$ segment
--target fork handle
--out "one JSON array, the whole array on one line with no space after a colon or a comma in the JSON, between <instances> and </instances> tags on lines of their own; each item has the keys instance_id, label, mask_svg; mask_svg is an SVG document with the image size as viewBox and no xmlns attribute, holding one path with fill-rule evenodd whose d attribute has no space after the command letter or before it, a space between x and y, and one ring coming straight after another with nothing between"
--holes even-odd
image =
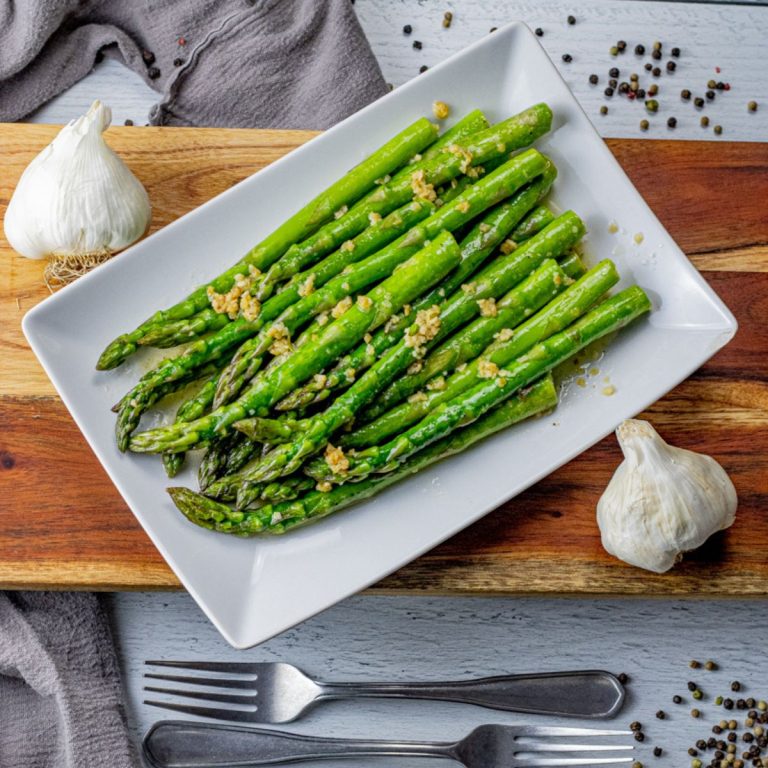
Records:
<instances>
[{"instance_id":1,"label":"fork handle","mask_svg":"<svg viewBox=\"0 0 768 768\"><path fill-rule=\"evenodd\" d=\"M273 730L180 721L162 721L152 726L144 738L143 745L144 756L153 768L216 768L220 766L268 766L300 761L345 758L351 756L419 756L457 759L451 744L434 742L382 741L325 738L301 735Z\"/></svg>"},{"instance_id":2,"label":"fork handle","mask_svg":"<svg viewBox=\"0 0 768 768\"><path fill-rule=\"evenodd\" d=\"M614 675L603 671L582 671L491 677L464 681L425 683L357 683L321 684L320 698L331 699L367 697L401 698L439 700L472 704L498 710L590 718L611 717L619 711L624 699L624 688Z\"/></svg>"}]
</instances>

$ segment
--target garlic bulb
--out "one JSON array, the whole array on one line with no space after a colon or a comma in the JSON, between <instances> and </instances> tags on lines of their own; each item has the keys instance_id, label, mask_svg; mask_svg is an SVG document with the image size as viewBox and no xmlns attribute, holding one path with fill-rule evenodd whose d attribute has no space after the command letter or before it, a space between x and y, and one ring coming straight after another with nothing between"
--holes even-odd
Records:
<instances>
[{"instance_id":1,"label":"garlic bulb","mask_svg":"<svg viewBox=\"0 0 768 768\"><path fill-rule=\"evenodd\" d=\"M151 213L149 198L144 188L123 162L106 144L102 134L111 122L111 110L96 100L86 114L70 122L24 171L7 208L4 224L6 238L15 250L27 258L107 256L128 246L140 238L148 229Z\"/></svg>"},{"instance_id":2,"label":"garlic bulb","mask_svg":"<svg viewBox=\"0 0 768 768\"><path fill-rule=\"evenodd\" d=\"M605 550L624 561L653 572L662 573L672 568L685 552L698 548L714 533L728 527L734 522L737 503L736 490L724 469L711 457L668 445L648 422L637 420L626 420L617 428L616 434L625 458L618 468L597 505L597 519Z\"/></svg>"}]
</instances>

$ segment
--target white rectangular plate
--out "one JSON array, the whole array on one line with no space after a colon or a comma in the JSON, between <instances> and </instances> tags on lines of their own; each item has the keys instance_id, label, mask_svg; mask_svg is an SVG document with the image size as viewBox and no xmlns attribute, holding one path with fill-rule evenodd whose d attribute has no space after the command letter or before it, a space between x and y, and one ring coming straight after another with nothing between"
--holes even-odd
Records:
<instances>
[{"instance_id":1,"label":"white rectangular plate","mask_svg":"<svg viewBox=\"0 0 768 768\"><path fill-rule=\"evenodd\" d=\"M512 23L402 87L149 238L31 310L23 320L25 334L90 445L151 539L209 618L235 648L255 645L389 574L514 496L608 434L621 420L634 415L674 387L733 337L736 321L674 243L625 176L530 31L521 23ZM545 100L556 114L553 132L536 146L553 158L559 170L553 201L563 209L572 207L587 221L588 250L593 259L612 257L626 284L639 283L653 299L655 312L618 336L600 363L601 377L608 375L617 392L611 398L602 394L602 383L565 395L554 419L540 419L519 426L390 489L362 505L282 538L242 540L204 531L187 522L173 506L164 490L169 483L157 457L122 455L115 446L111 406L136 380L149 363L142 355L115 371L98 373L93 367L101 350L113 338L224 269L295 210L408 123L429 112L434 99L449 101L454 117L480 107L493 122ZM191 469L177 479L196 488ZM619 224L619 232L608 233L612 220Z\"/></svg>"}]
</instances>

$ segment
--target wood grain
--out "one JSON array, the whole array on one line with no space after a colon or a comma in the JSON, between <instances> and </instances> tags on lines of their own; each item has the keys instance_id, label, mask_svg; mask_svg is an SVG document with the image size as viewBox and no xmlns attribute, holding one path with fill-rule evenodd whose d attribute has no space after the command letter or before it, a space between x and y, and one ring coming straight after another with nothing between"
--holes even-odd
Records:
<instances>
[{"instance_id":1,"label":"wood grain","mask_svg":"<svg viewBox=\"0 0 768 768\"><path fill-rule=\"evenodd\" d=\"M768 595L767 532L761 522L768 499L768 306L768 223L763 212L768 194L768 145L614 141L608 144L659 217L738 318L741 328L735 340L690 379L649 410L655 424L678 444L715 455L733 475L741 500L738 523L712 546L700 551L672 575L655 577L622 566L603 553L594 521L594 505L620 455L612 438L606 440L474 526L378 585L377 590L418 592ZM177 587L178 583L118 495L68 415L23 339L19 325L23 313L47 294L40 280L42 265L19 258L0 239L0 352L4 363L0 377L0 586L114 589ZM110 130L110 141L147 186L155 211L153 229L164 225L313 136L308 132L119 128ZM0 126L0 217L21 170L56 131L50 126Z\"/></svg>"}]
</instances>

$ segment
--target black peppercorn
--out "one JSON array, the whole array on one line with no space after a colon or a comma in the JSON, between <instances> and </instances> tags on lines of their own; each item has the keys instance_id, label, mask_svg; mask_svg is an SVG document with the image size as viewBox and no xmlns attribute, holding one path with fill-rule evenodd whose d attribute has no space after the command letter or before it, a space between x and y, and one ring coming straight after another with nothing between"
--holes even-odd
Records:
<instances>
[{"instance_id":1,"label":"black peppercorn","mask_svg":"<svg viewBox=\"0 0 768 768\"><path fill-rule=\"evenodd\" d=\"M741 690L741 685L739 681L733 681L731 684L731 690L735 692L737 692ZM714 86L709 86L712 87Z\"/></svg>"},{"instance_id":2,"label":"black peppercorn","mask_svg":"<svg viewBox=\"0 0 768 768\"><path fill-rule=\"evenodd\" d=\"M616 67L612 67L609 71L609 76L612 78L618 78L620 74L620 70Z\"/></svg>"},{"instance_id":3,"label":"black peppercorn","mask_svg":"<svg viewBox=\"0 0 768 768\"><path fill-rule=\"evenodd\" d=\"M671 50L671 55L676 58L680 56L680 48L678 47L673 47Z\"/></svg>"},{"instance_id":4,"label":"black peppercorn","mask_svg":"<svg viewBox=\"0 0 768 768\"><path fill-rule=\"evenodd\" d=\"M589 77L589 82L594 85L598 83L599 79L597 75L592 73Z\"/></svg>"},{"instance_id":5,"label":"black peppercorn","mask_svg":"<svg viewBox=\"0 0 768 768\"><path fill-rule=\"evenodd\" d=\"M630 680L629 676L625 673L621 672L617 677L618 681L623 685L626 685Z\"/></svg>"},{"instance_id":6,"label":"black peppercorn","mask_svg":"<svg viewBox=\"0 0 768 768\"><path fill-rule=\"evenodd\" d=\"M696 683L690 681L687 683L687 687L689 691L694 691L698 688L697 687Z\"/></svg>"},{"instance_id":7,"label":"black peppercorn","mask_svg":"<svg viewBox=\"0 0 768 768\"><path fill-rule=\"evenodd\" d=\"M734 702L731 698L726 698L723 702L723 707L728 710L732 710L734 707Z\"/></svg>"},{"instance_id":8,"label":"black peppercorn","mask_svg":"<svg viewBox=\"0 0 768 768\"><path fill-rule=\"evenodd\" d=\"M422 65L419 70L420 73L423 73L427 71L428 70L428 66L426 65Z\"/></svg>"},{"instance_id":9,"label":"black peppercorn","mask_svg":"<svg viewBox=\"0 0 768 768\"><path fill-rule=\"evenodd\" d=\"M623 94L625 94L629 92L630 88L629 83L625 82L622 82L619 86L619 92Z\"/></svg>"},{"instance_id":10,"label":"black peppercorn","mask_svg":"<svg viewBox=\"0 0 768 768\"><path fill-rule=\"evenodd\" d=\"M666 70L671 73L675 71L676 67L676 63L671 60L666 63Z\"/></svg>"},{"instance_id":11,"label":"black peppercorn","mask_svg":"<svg viewBox=\"0 0 768 768\"><path fill-rule=\"evenodd\" d=\"M412 44L414 49L419 50L423 49L423 44L422 42L418 40L414 40L413 44Z\"/></svg>"},{"instance_id":12,"label":"black peppercorn","mask_svg":"<svg viewBox=\"0 0 768 768\"><path fill-rule=\"evenodd\" d=\"M727 739L729 742L735 742L737 739L737 734L734 732L732 732L728 734Z\"/></svg>"},{"instance_id":13,"label":"black peppercorn","mask_svg":"<svg viewBox=\"0 0 768 768\"><path fill-rule=\"evenodd\" d=\"M687 750L687 751L690 756L695 757L699 754L698 753L697 750L692 747Z\"/></svg>"},{"instance_id":14,"label":"black peppercorn","mask_svg":"<svg viewBox=\"0 0 768 768\"><path fill-rule=\"evenodd\" d=\"M711 90L707 90L705 94L707 100L714 100L715 96L715 92Z\"/></svg>"},{"instance_id":15,"label":"black peppercorn","mask_svg":"<svg viewBox=\"0 0 768 768\"><path fill-rule=\"evenodd\" d=\"M645 740L645 736L643 732L641 731L637 731L635 732L634 733L634 739L639 742L643 742Z\"/></svg>"},{"instance_id":16,"label":"black peppercorn","mask_svg":"<svg viewBox=\"0 0 768 768\"><path fill-rule=\"evenodd\" d=\"M175 67L179 67L183 65L184 61L182 58L176 58L173 60L173 64Z\"/></svg>"},{"instance_id":17,"label":"black peppercorn","mask_svg":"<svg viewBox=\"0 0 768 768\"><path fill-rule=\"evenodd\" d=\"M653 65L649 62L647 62L646 64L645 62L644 69L647 71L651 71Z\"/></svg>"},{"instance_id":18,"label":"black peppercorn","mask_svg":"<svg viewBox=\"0 0 768 768\"><path fill-rule=\"evenodd\" d=\"M575 25L576 21L575 17L573 15L569 15L567 18L567 23L570 25Z\"/></svg>"},{"instance_id":19,"label":"black peppercorn","mask_svg":"<svg viewBox=\"0 0 768 768\"><path fill-rule=\"evenodd\" d=\"M146 49L142 51L142 58L147 67L155 62L155 54L150 51Z\"/></svg>"},{"instance_id":20,"label":"black peppercorn","mask_svg":"<svg viewBox=\"0 0 768 768\"><path fill-rule=\"evenodd\" d=\"M405 26L404 24L403 30L402 30L405 35L410 35L412 32L412 27L410 24L406 24Z\"/></svg>"},{"instance_id":21,"label":"black peppercorn","mask_svg":"<svg viewBox=\"0 0 768 768\"><path fill-rule=\"evenodd\" d=\"M161 73L160 69L154 66L150 66L147 71L147 74L150 79L156 79L160 77Z\"/></svg>"},{"instance_id":22,"label":"black peppercorn","mask_svg":"<svg viewBox=\"0 0 768 768\"><path fill-rule=\"evenodd\" d=\"M661 51L657 49L654 49L651 55L654 60L660 60L662 57Z\"/></svg>"},{"instance_id":23,"label":"black peppercorn","mask_svg":"<svg viewBox=\"0 0 768 768\"><path fill-rule=\"evenodd\" d=\"M701 750L705 750L707 747L707 743L704 739L699 739L696 743L696 747Z\"/></svg>"},{"instance_id":24,"label":"black peppercorn","mask_svg":"<svg viewBox=\"0 0 768 768\"><path fill-rule=\"evenodd\" d=\"M635 48L634 51L636 55L643 55L645 52L645 48L642 44L638 44Z\"/></svg>"},{"instance_id":25,"label":"black peppercorn","mask_svg":"<svg viewBox=\"0 0 768 768\"><path fill-rule=\"evenodd\" d=\"M723 90L725 89L725 85L722 81L718 81L716 84L716 90Z\"/></svg>"},{"instance_id":26,"label":"black peppercorn","mask_svg":"<svg viewBox=\"0 0 768 768\"><path fill-rule=\"evenodd\" d=\"M618 42L617 40L616 46L619 52L624 52L626 48L627 43L623 40L619 40Z\"/></svg>"},{"instance_id":27,"label":"black peppercorn","mask_svg":"<svg viewBox=\"0 0 768 768\"><path fill-rule=\"evenodd\" d=\"M656 718L661 720L665 719L666 715L666 714L663 710L659 710L656 714Z\"/></svg>"},{"instance_id":28,"label":"black peppercorn","mask_svg":"<svg viewBox=\"0 0 768 768\"><path fill-rule=\"evenodd\" d=\"M646 93L645 89L639 88L637 91L637 97L641 99L645 99Z\"/></svg>"},{"instance_id":29,"label":"black peppercorn","mask_svg":"<svg viewBox=\"0 0 768 768\"><path fill-rule=\"evenodd\" d=\"M661 74L661 70L659 67L655 67L652 69L652 73L654 77L659 77Z\"/></svg>"},{"instance_id":30,"label":"black peppercorn","mask_svg":"<svg viewBox=\"0 0 768 768\"><path fill-rule=\"evenodd\" d=\"M618 85L618 81L615 79L609 79L608 84L611 88L616 89Z\"/></svg>"},{"instance_id":31,"label":"black peppercorn","mask_svg":"<svg viewBox=\"0 0 768 768\"><path fill-rule=\"evenodd\" d=\"M719 725L714 725L712 728L712 732L716 734L721 734L723 730Z\"/></svg>"},{"instance_id":32,"label":"black peppercorn","mask_svg":"<svg viewBox=\"0 0 768 768\"><path fill-rule=\"evenodd\" d=\"M127 119L124 121L124 125L127 126L132 126L134 125L134 121L131 119Z\"/></svg>"},{"instance_id":33,"label":"black peppercorn","mask_svg":"<svg viewBox=\"0 0 768 768\"><path fill-rule=\"evenodd\" d=\"M748 733L744 733L742 738L744 742L749 743L753 742L755 737L752 733L746 732Z\"/></svg>"},{"instance_id":34,"label":"black peppercorn","mask_svg":"<svg viewBox=\"0 0 768 768\"><path fill-rule=\"evenodd\" d=\"M718 669L718 666L715 662L711 660L707 660L704 665L705 669L709 671L713 671Z\"/></svg>"},{"instance_id":35,"label":"black peppercorn","mask_svg":"<svg viewBox=\"0 0 768 768\"><path fill-rule=\"evenodd\" d=\"M686 101L690 100L691 96L691 92L687 89L683 89L681 92L681 99Z\"/></svg>"},{"instance_id":36,"label":"black peppercorn","mask_svg":"<svg viewBox=\"0 0 768 768\"><path fill-rule=\"evenodd\" d=\"M636 732L642 730L642 725L641 723L637 721L633 721L630 725L629 727L631 731Z\"/></svg>"},{"instance_id":37,"label":"black peppercorn","mask_svg":"<svg viewBox=\"0 0 768 768\"><path fill-rule=\"evenodd\" d=\"M682 703L682 697L678 695L674 695L672 698L673 703L678 704Z\"/></svg>"},{"instance_id":38,"label":"black peppercorn","mask_svg":"<svg viewBox=\"0 0 768 768\"><path fill-rule=\"evenodd\" d=\"M535 30L535 34L540 37L543 36L544 33L542 28L538 27Z\"/></svg>"},{"instance_id":39,"label":"black peppercorn","mask_svg":"<svg viewBox=\"0 0 768 768\"><path fill-rule=\"evenodd\" d=\"M694 97L694 105L698 108L702 108L704 105L704 99L700 97L696 97L695 99ZM724 704L725 706L725 701Z\"/></svg>"},{"instance_id":40,"label":"black peppercorn","mask_svg":"<svg viewBox=\"0 0 768 768\"><path fill-rule=\"evenodd\" d=\"M653 748L653 753L655 757L660 757L663 753L663 751L661 747L657 746Z\"/></svg>"},{"instance_id":41,"label":"black peppercorn","mask_svg":"<svg viewBox=\"0 0 768 768\"><path fill-rule=\"evenodd\" d=\"M614 92L614 89L610 87L607 87L604 91L605 96L609 97L609 98L613 96Z\"/></svg>"},{"instance_id":42,"label":"black peppercorn","mask_svg":"<svg viewBox=\"0 0 768 768\"><path fill-rule=\"evenodd\" d=\"M498 27L494 27L496 26L489 28L489 33L493 33L493 32L497 31ZM537 30L537 34L539 30ZM543 32L542 33L543 35Z\"/></svg>"},{"instance_id":43,"label":"black peppercorn","mask_svg":"<svg viewBox=\"0 0 768 768\"><path fill-rule=\"evenodd\" d=\"M566 53L562 55L562 59L565 63L569 63L572 62L573 58L571 54L567 53Z\"/></svg>"},{"instance_id":44,"label":"black peppercorn","mask_svg":"<svg viewBox=\"0 0 768 768\"><path fill-rule=\"evenodd\" d=\"M745 700L743 699L738 699L736 703L736 705L737 709L742 710L747 709L747 705Z\"/></svg>"}]
</instances>

